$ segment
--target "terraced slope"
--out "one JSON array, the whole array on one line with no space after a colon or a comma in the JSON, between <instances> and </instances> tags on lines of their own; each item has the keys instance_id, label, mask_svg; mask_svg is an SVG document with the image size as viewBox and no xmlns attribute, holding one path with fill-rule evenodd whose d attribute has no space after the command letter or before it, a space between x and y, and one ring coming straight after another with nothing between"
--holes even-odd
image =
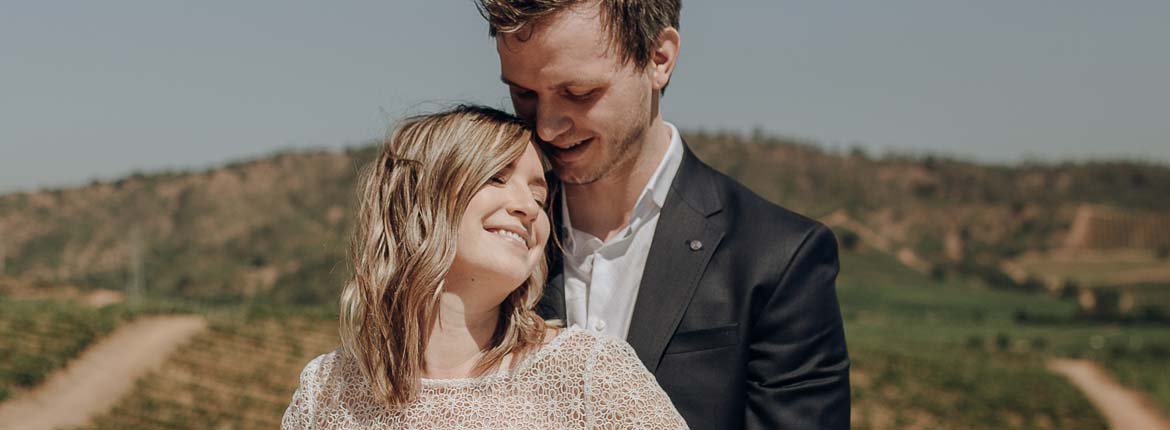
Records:
<instances>
[{"instance_id":1,"label":"terraced slope","mask_svg":"<svg viewBox=\"0 0 1170 430\"><path fill-rule=\"evenodd\" d=\"M1082 333L1070 333L1063 327L1022 323L1014 315L1023 308L1038 316L1054 317L1075 312L1075 304L1024 293L981 289L960 279L940 282L902 266L891 256L865 250L841 254L842 273L838 287L845 318L847 340L852 363L853 419L854 429L1104 429L1107 423L1086 398L1071 383L1045 369L1045 357L1080 350L1088 346L1075 343Z\"/></svg>"},{"instance_id":2,"label":"terraced slope","mask_svg":"<svg viewBox=\"0 0 1170 430\"><path fill-rule=\"evenodd\" d=\"M60 371L55 371L33 389L0 404L0 422L7 428L27 430L50 430L66 427L84 425L94 416L109 410L116 402L132 389L139 378L162 365L174 350L206 327L205 319L197 315L170 315L166 316L142 316L126 324L96 342Z\"/></svg>"},{"instance_id":3,"label":"terraced slope","mask_svg":"<svg viewBox=\"0 0 1170 430\"><path fill-rule=\"evenodd\" d=\"M335 321L293 318L250 321L242 319L215 322L208 331L198 336L174 354L173 358L157 372L139 381L133 392L121 400L110 413L96 418L88 428L97 429L249 429L276 429L298 383L298 376L304 365L315 356L332 350L339 345Z\"/></svg>"},{"instance_id":4,"label":"terraced slope","mask_svg":"<svg viewBox=\"0 0 1170 430\"><path fill-rule=\"evenodd\" d=\"M41 300L11 300L0 294L0 401L37 385L51 372L63 367L96 340L106 335L115 328L133 317L132 313L120 304L97 309L71 301Z\"/></svg>"}]
</instances>

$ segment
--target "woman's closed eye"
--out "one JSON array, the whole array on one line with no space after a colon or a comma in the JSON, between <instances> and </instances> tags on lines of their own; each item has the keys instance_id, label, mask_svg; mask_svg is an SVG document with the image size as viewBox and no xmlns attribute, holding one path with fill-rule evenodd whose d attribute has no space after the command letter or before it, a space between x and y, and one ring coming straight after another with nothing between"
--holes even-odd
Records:
<instances>
[{"instance_id":1,"label":"woman's closed eye","mask_svg":"<svg viewBox=\"0 0 1170 430\"><path fill-rule=\"evenodd\" d=\"M514 166L510 165L497 172L489 179L488 183L493 185L500 186L506 185L509 180L510 180L514 170Z\"/></svg>"},{"instance_id":2,"label":"woman's closed eye","mask_svg":"<svg viewBox=\"0 0 1170 430\"><path fill-rule=\"evenodd\" d=\"M534 200L541 208L546 209L548 208L549 194L547 183L541 178L537 179L529 184L529 188L532 194Z\"/></svg>"}]
</instances>

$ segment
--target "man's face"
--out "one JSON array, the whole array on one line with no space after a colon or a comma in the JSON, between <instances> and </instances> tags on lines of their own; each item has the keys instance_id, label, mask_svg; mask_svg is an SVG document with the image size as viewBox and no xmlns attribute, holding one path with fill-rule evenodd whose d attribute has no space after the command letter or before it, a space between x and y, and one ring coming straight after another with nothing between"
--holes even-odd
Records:
<instances>
[{"instance_id":1,"label":"man's face","mask_svg":"<svg viewBox=\"0 0 1170 430\"><path fill-rule=\"evenodd\" d=\"M535 127L542 149L548 157L559 178L567 184L588 184L629 167L643 148L643 137L657 113L657 97L648 68L636 68L632 62L622 63L615 46L607 39L598 9L595 5L567 10L511 34L500 34L497 38L497 49L500 57L502 78L508 86L516 113Z\"/></svg>"}]
</instances>

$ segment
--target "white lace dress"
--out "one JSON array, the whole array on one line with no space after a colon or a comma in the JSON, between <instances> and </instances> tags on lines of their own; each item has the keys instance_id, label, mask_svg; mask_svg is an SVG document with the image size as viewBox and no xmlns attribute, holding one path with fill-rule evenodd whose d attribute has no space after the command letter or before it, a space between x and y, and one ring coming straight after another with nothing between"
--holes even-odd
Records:
<instances>
[{"instance_id":1,"label":"white lace dress","mask_svg":"<svg viewBox=\"0 0 1170 430\"><path fill-rule=\"evenodd\" d=\"M303 370L298 388L282 419L281 429L429 429L433 430L464 429L618 429L679 430L687 426L664 392L625 342L572 326L563 331L534 354L530 354L510 370L478 378L439 380L424 379L418 400L408 406L392 409L378 402L355 361L339 349L315 358Z\"/></svg>"}]
</instances>

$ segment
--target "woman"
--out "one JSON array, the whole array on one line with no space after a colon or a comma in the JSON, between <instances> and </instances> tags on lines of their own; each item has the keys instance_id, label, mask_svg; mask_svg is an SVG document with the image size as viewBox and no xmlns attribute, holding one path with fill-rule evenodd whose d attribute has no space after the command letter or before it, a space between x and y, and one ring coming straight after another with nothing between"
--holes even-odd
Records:
<instances>
[{"instance_id":1,"label":"woman","mask_svg":"<svg viewBox=\"0 0 1170 430\"><path fill-rule=\"evenodd\" d=\"M549 193L541 162L528 130L517 118L489 108L462 106L450 111L408 119L383 146L380 156L364 173L358 224L351 249L355 273L342 294L340 328L343 347L312 360L302 372L301 383L281 422L284 429L358 429L391 428L429 429L516 428L681 429L687 426L652 376L624 342L577 328L559 329L539 318L533 309L541 294L546 271L544 251L551 230L545 208Z\"/></svg>"}]
</instances>

